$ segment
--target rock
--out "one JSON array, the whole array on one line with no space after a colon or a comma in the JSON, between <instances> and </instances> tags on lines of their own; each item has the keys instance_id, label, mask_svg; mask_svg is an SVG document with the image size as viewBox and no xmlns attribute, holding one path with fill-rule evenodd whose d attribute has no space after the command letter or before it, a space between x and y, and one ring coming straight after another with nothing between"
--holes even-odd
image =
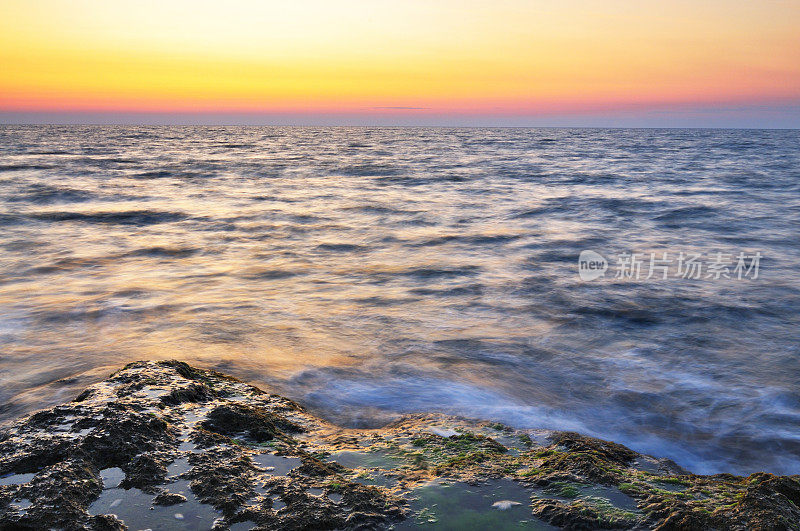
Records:
<instances>
[{"instance_id":1,"label":"rock","mask_svg":"<svg viewBox=\"0 0 800 531\"><path fill-rule=\"evenodd\" d=\"M187 501L187 497L177 493L173 493L166 491L161 491L153 500L153 505L168 506L179 504Z\"/></svg>"},{"instance_id":2,"label":"rock","mask_svg":"<svg viewBox=\"0 0 800 531\"><path fill-rule=\"evenodd\" d=\"M463 516L461 506L425 502L430 485L450 485L447 497L474 496L468 488L488 489L481 498L493 521L525 526L514 518L572 529L800 529L800 477L753 474L746 478L727 474L696 476L666 460L643 456L619 444L569 432L544 432L534 440L527 433L496 424L438 415L410 415L379 429L345 430L315 417L293 401L261 390L220 373L171 362L135 362L81 393L74 401L20 419L0 432L0 529L63 529L109 530L158 528L164 520L152 520L157 513L168 519L205 518L199 527L224 529L241 522L259 529L383 529L411 517L419 523L455 521ZM121 520L110 514L96 514L100 495L111 496L101 505L106 512L117 498L122 500L115 509L134 506L131 498L154 507ZM294 464L277 472L273 465L284 460ZM530 508L507 511L521 504ZM164 508L180 505L179 512Z\"/></svg>"},{"instance_id":3,"label":"rock","mask_svg":"<svg viewBox=\"0 0 800 531\"><path fill-rule=\"evenodd\" d=\"M87 527L92 531L124 531L128 529L122 522L113 515L97 515L90 518L89 519Z\"/></svg>"},{"instance_id":4,"label":"rock","mask_svg":"<svg viewBox=\"0 0 800 531\"><path fill-rule=\"evenodd\" d=\"M232 515L248 500L255 496L255 476L257 470L249 456L243 455L241 451L236 448L212 448L206 452L190 456L191 470L185 475L192 480L191 489L197 495L201 502L210 504L227 515Z\"/></svg>"},{"instance_id":5,"label":"rock","mask_svg":"<svg viewBox=\"0 0 800 531\"><path fill-rule=\"evenodd\" d=\"M208 415L202 426L206 430L228 436L245 435L256 442L263 442L271 440L283 432L299 432L303 429L279 415L267 411L262 408L235 403L218 406L212 410Z\"/></svg>"},{"instance_id":6,"label":"rock","mask_svg":"<svg viewBox=\"0 0 800 531\"><path fill-rule=\"evenodd\" d=\"M215 397L216 393L204 384L200 384L192 383L186 387L178 389L173 389L168 395L161 398L162 402L167 405L174 406L186 402L190 402L194 403L201 402L205 402Z\"/></svg>"},{"instance_id":7,"label":"rock","mask_svg":"<svg viewBox=\"0 0 800 531\"><path fill-rule=\"evenodd\" d=\"M122 467L125 473L125 478L120 482L120 487L125 489L134 488L138 488L147 492L153 491L155 486L164 482L167 475L167 464L174 460L175 454L171 452L156 451L148 453L141 453L129 459Z\"/></svg>"}]
</instances>

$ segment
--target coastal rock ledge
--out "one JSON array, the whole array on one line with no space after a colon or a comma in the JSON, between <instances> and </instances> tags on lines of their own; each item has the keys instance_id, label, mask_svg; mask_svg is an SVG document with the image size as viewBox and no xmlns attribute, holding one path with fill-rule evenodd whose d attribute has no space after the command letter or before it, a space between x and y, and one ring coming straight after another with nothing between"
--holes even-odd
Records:
<instances>
[{"instance_id":1,"label":"coastal rock ledge","mask_svg":"<svg viewBox=\"0 0 800 531\"><path fill-rule=\"evenodd\" d=\"M503 425L438 415L412 415L379 429L347 430L322 421L296 403L217 372L198 369L178 361L132 363L82 393L71 402L29 415L0 432L0 529L80 529L103 530L138 529L404 529L420 527L447 529L765 529L800 529L800 477L758 473L744 478L727 474L699 477L669 461L641 455L623 446L573 433L512 429Z\"/></svg>"}]
</instances>

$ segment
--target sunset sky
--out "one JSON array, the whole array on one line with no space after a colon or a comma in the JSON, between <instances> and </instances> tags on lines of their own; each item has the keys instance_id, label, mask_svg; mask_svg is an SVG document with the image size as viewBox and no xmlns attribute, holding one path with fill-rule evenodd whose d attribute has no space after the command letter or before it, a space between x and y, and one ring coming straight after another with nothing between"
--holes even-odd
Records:
<instances>
[{"instance_id":1,"label":"sunset sky","mask_svg":"<svg viewBox=\"0 0 800 531\"><path fill-rule=\"evenodd\" d=\"M682 1L494 0L315 1L199 0L0 0L0 121L160 121L270 123L349 123L547 125L725 125L800 127L800 1Z\"/></svg>"}]
</instances>

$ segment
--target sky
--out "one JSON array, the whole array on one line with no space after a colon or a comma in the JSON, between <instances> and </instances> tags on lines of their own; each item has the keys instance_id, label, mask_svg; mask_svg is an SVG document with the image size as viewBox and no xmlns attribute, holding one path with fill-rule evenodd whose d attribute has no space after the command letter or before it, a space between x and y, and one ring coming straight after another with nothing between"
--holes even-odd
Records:
<instances>
[{"instance_id":1,"label":"sky","mask_svg":"<svg viewBox=\"0 0 800 531\"><path fill-rule=\"evenodd\" d=\"M658 0L514 0L294 1L224 0L0 0L0 123L216 123L327 125L435 125L745 127L800 127L800 0Z\"/></svg>"}]
</instances>

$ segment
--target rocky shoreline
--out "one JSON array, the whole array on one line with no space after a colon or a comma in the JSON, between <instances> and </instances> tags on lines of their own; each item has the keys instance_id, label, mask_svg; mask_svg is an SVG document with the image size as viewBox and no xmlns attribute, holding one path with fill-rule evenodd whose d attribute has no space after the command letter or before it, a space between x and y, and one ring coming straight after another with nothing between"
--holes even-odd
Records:
<instances>
[{"instance_id":1,"label":"rocky shoreline","mask_svg":"<svg viewBox=\"0 0 800 531\"><path fill-rule=\"evenodd\" d=\"M800 529L800 476L778 476L762 473L744 477L723 474L705 476L693 475L669 461L639 454L621 445L572 433L512 429L502 425L438 415L412 415L377 430L342 429L317 418L296 403L217 372L198 369L179 361L133 363L81 393L74 401L29 415L0 432L0 529L324 529L422 528L455 529Z\"/></svg>"}]
</instances>

